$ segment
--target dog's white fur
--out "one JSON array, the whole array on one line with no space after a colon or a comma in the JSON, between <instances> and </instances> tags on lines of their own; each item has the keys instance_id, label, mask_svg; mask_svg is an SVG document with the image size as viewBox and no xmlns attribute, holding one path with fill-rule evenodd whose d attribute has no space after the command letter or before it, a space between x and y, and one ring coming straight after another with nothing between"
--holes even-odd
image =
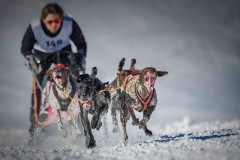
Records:
<instances>
[{"instance_id":1,"label":"dog's white fur","mask_svg":"<svg viewBox=\"0 0 240 160\"><path fill-rule=\"evenodd\" d=\"M55 95L54 95L52 87L48 85L52 85L49 83L54 83L49 81L48 82L46 87L50 88L49 95L49 104L52 106L56 120L58 127L63 137L66 137L67 135L67 131L65 125L64 127L63 118L71 121L71 123L72 131L74 136L81 135L81 134L77 121L78 115L80 111L79 105L78 105L77 101L73 101L77 99L77 91L74 96L75 97L70 97L73 99L70 103L68 107L67 113L63 111L60 111L61 106L60 105ZM64 99L68 97L72 90L72 87L68 76L67 83L67 84L62 91L56 85L56 89L59 96Z\"/></svg>"}]
</instances>

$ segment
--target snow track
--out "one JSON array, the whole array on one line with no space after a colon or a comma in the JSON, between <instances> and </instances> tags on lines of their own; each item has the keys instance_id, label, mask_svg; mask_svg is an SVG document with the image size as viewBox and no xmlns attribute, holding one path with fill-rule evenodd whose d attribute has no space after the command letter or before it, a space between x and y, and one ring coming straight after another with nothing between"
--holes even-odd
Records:
<instances>
[{"instance_id":1,"label":"snow track","mask_svg":"<svg viewBox=\"0 0 240 160\"><path fill-rule=\"evenodd\" d=\"M60 137L54 137L44 142L43 146L35 147L30 147L24 144L9 147L1 144L0 153L0 159L49 159L62 160L66 159L70 160L75 159L95 159L114 160L118 159L124 160L135 159L133 160L144 159L149 159L153 160L162 159L200 159L198 160L206 159L217 160L225 159L238 160L240 156L240 121L237 120L229 122L222 122L218 121L208 122L199 122L191 125L189 118L186 118L182 121L160 126L160 128L155 127L154 132L154 136L149 138L143 134L141 130L134 130L130 133L129 142L127 146L122 145L122 132L114 134L115 133L109 133L109 138L104 138L101 131L93 133L96 137L97 147L93 149L86 149L82 138L80 138L79 142L71 143ZM18 134L17 137L24 137Z\"/></svg>"}]
</instances>

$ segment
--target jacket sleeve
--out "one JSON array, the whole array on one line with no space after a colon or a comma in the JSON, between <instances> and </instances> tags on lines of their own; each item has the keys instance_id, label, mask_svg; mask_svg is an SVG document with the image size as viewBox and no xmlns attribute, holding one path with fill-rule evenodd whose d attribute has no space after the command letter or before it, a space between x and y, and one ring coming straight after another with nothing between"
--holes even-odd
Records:
<instances>
[{"instance_id":1,"label":"jacket sleeve","mask_svg":"<svg viewBox=\"0 0 240 160\"><path fill-rule=\"evenodd\" d=\"M87 50L87 44L85 40L85 38L79 26L76 22L77 21L73 20L72 33L70 36L71 39L76 46L78 51L81 50L82 50L84 55L86 56Z\"/></svg>"},{"instance_id":2,"label":"jacket sleeve","mask_svg":"<svg viewBox=\"0 0 240 160\"><path fill-rule=\"evenodd\" d=\"M30 55L32 54L32 50L34 45L36 42L36 40L35 40L33 31L31 27L31 25L29 25L24 36L22 40L21 52L24 57L28 56L26 55Z\"/></svg>"}]
</instances>

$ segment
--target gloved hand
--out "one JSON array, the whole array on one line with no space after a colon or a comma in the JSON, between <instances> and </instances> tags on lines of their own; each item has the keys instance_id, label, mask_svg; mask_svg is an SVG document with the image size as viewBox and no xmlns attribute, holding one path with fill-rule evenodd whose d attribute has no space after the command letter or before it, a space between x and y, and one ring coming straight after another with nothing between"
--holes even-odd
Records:
<instances>
[{"instance_id":1,"label":"gloved hand","mask_svg":"<svg viewBox=\"0 0 240 160\"><path fill-rule=\"evenodd\" d=\"M23 51L22 53L25 58L26 58L26 56L34 54L32 52L28 50L29 51Z\"/></svg>"},{"instance_id":2,"label":"gloved hand","mask_svg":"<svg viewBox=\"0 0 240 160\"><path fill-rule=\"evenodd\" d=\"M86 57L86 53L84 49L79 49L78 52L79 53L85 57Z\"/></svg>"},{"instance_id":3,"label":"gloved hand","mask_svg":"<svg viewBox=\"0 0 240 160\"><path fill-rule=\"evenodd\" d=\"M71 65L77 68L80 68L81 70L85 70L85 55L83 53L77 52L75 53L73 53L71 59Z\"/></svg>"},{"instance_id":4,"label":"gloved hand","mask_svg":"<svg viewBox=\"0 0 240 160\"><path fill-rule=\"evenodd\" d=\"M25 57L26 61L31 61L33 59L32 55L26 55Z\"/></svg>"},{"instance_id":5,"label":"gloved hand","mask_svg":"<svg viewBox=\"0 0 240 160\"><path fill-rule=\"evenodd\" d=\"M27 65L30 71L31 71L35 74L39 72L39 70L37 66L35 61L34 60L33 55L28 55L25 57L26 59L25 65Z\"/></svg>"},{"instance_id":6,"label":"gloved hand","mask_svg":"<svg viewBox=\"0 0 240 160\"><path fill-rule=\"evenodd\" d=\"M63 126L59 128L60 130L61 135L65 138L67 137L67 133L68 133L65 127Z\"/></svg>"}]
</instances>

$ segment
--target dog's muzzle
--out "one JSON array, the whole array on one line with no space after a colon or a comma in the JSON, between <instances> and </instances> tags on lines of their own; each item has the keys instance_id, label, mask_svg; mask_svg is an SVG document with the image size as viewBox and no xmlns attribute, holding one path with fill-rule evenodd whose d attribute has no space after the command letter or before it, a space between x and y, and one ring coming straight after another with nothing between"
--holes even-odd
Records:
<instances>
[{"instance_id":1,"label":"dog's muzzle","mask_svg":"<svg viewBox=\"0 0 240 160\"><path fill-rule=\"evenodd\" d=\"M89 110L90 109L92 104L92 100L85 101L79 100L82 106L85 110Z\"/></svg>"}]
</instances>

